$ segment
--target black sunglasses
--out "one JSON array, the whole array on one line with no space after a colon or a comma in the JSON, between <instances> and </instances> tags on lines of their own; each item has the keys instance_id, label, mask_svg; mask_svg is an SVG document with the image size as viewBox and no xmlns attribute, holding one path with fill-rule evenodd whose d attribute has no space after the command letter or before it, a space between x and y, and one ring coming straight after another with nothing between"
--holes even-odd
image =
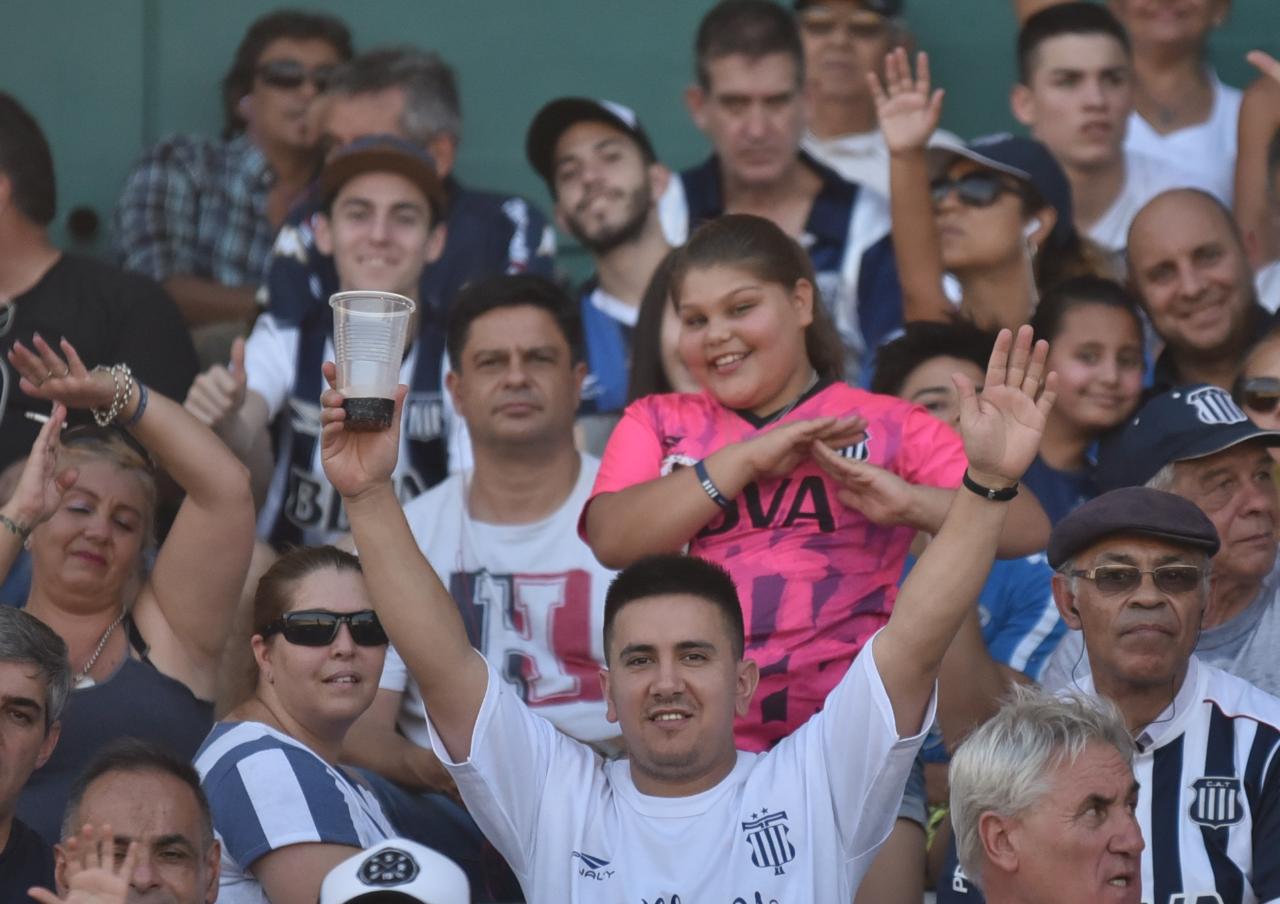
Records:
<instances>
[{"instance_id":1,"label":"black sunglasses","mask_svg":"<svg viewBox=\"0 0 1280 904\"><path fill-rule=\"evenodd\" d=\"M1261 413L1271 414L1280 402L1280 379L1272 377L1258 377L1242 381L1237 394L1237 400L1245 407Z\"/></svg>"},{"instance_id":2,"label":"black sunglasses","mask_svg":"<svg viewBox=\"0 0 1280 904\"><path fill-rule=\"evenodd\" d=\"M1199 566L1174 564L1160 566L1152 570L1144 570L1128 565L1110 565L1098 566L1089 571L1073 570L1071 576L1085 578L1094 582L1100 593L1110 594L1132 591L1140 585L1143 575L1151 574L1156 587L1165 593L1176 594L1186 593L1200 586L1202 579L1202 570Z\"/></svg>"},{"instance_id":3,"label":"black sunglasses","mask_svg":"<svg viewBox=\"0 0 1280 904\"><path fill-rule=\"evenodd\" d=\"M326 646L333 642L342 623L346 623L353 641L359 646L379 646L388 644L388 639L375 612L371 609L352 613L337 613L321 610L305 610L288 613L268 624L261 633L265 639L280 632L290 644L314 647Z\"/></svg>"},{"instance_id":4,"label":"black sunglasses","mask_svg":"<svg viewBox=\"0 0 1280 904\"><path fill-rule=\"evenodd\" d=\"M980 171L969 173L956 179L943 177L931 183L931 196L934 204L938 205L954 190L962 203L967 206L981 208L990 207L1003 193L1021 194L1020 189L1008 180L990 172Z\"/></svg>"},{"instance_id":5,"label":"black sunglasses","mask_svg":"<svg viewBox=\"0 0 1280 904\"><path fill-rule=\"evenodd\" d=\"M282 89L295 89L300 87L309 80L319 93L325 91L329 84L336 65L322 65L309 70L299 60L287 59L276 59L258 65L255 70L256 74L266 84L272 87Z\"/></svg>"}]
</instances>

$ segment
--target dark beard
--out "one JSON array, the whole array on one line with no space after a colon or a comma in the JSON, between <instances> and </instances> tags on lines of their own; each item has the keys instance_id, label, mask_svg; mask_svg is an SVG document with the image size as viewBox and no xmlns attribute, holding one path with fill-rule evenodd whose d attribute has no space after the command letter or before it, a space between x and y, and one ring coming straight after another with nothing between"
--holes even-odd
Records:
<instances>
[{"instance_id":1,"label":"dark beard","mask_svg":"<svg viewBox=\"0 0 1280 904\"><path fill-rule=\"evenodd\" d=\"M587 234L575 216L567 216L566 221L570 234L584 246L595 257L604 256L624 245L636 241L642 234L647 223L651 207L651 195L646 184L631 193L627 199L626 219L616 227L607 228L593 236Z\"/></svg>"}]
</instances>

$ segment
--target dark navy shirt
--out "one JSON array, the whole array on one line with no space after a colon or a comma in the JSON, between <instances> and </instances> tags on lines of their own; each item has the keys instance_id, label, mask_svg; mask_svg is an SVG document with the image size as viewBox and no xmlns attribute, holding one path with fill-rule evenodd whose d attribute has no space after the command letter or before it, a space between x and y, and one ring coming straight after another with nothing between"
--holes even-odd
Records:
<instances>
[{"instance_id":1,"label":"dark navy shirt","mask_svg":"<svg viewBox=\"0 0 1280 904\"><path fill-rule=\"evenodd\" d=\"M54 890L54 857L52 847L20 820L15 819L12 824L8 842L0 853L0 902L25 902L31 900L26 893L30 887L40 887L50 890Z\"/></svg>"}]
</instances>

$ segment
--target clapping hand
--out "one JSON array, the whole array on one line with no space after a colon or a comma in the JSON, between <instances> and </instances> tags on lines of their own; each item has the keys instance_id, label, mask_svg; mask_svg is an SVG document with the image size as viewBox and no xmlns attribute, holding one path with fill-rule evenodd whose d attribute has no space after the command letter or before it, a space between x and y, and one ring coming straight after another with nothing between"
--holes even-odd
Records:
<instances>
[{"instance_id":1,"label":"clapping hand","mask_svg":"<svg viewBox=\"0 0 1280 904\"><path fill-rule=\"evenodd\" d=\"M740 448L747 458L752 478L788 476L802 461L809 457L815 445L837 448L854 444L865 438L866 420L858 415L846 418L824 417L800 420L774 427L740 444Z\"/></svg>"},{"instance_id":2,"label":"clapping hand","mask_svg":"<svg viewBox=\"0 0 1280 904\"><path fill-rule=\"evenodd\" d=\"M130 842L122 859L117 862L115 838L110 826L104 824L98 831L86 824L78 837L72 836L62 846L65 862L66 898L59 898L51 891L39 888L29 889L28 894L39 904L125 904L129 897L131 879L141 849L137 841Z\"/></svg>"},{"instance_id":3,"label":"clapping hand","mask_svg":"<svg viewBox=\"0 0 1280 904\"><path fill-rule=\"evenodd\" d=\"M64 338L59 343L60 353L54 350L37 332L32 339L32 349L16 341L8 353L8 360L21 376L20 389L32 397L64 403L68 408L110 408L116 392L115 380L106 369L87 369L71 343Z\"/></svg>"},{"instance_id":4,"label":"clapping hand","mask_svg":"<svg viewBox=\"0 0 1280 904\"><path fill-rule=\"evenodd\" d=\"M398 386L392 422L388 429L366 432L345 430L346 412L343 408L343 397L336 387L336 366L331 362L326 362L321 368L330 388L321 395L321 458L324 471L330 482L344 498L351 499L378 485L389 481L396 465L399 449L401 415L408 388L402 384Z\"/></svg>"},{"instance_id":5,"label":"clapping hand","mask_svg":"<svg viewBox=\"0 0 1280 904\"><path fill-rule=\"evenodd\" d=\"M1009 486L1018 481L1037 455L1048 415L1056 397L1057 375L1053 372L1045 373L1048 343L1043 340L1033 343L1032 327L1023 325L1015 338L1009 330L1001 330L992 351L981 395L977 393L973 382L959 372L951 377L959 394L961 432L972 478L980 484L994 488Z\"/></svg>"},{"instance_id":6,"label":"clapping hand","mask_svg":"<svg viewBox=\"0 0 1280 904\"><path fill-rule=\"evenodd\" d=\"M4 514L21 527L28 529L34 528L53 514L63 494L75 483L78 473L74 468L58 473L57 466L60 432L66 418L66 407L55 402L49 419L42 427L23 468L13 493L4 506Z\"/></svg>"},{"instance_id":7,"label":"clapping hand","mask_svg":"<svg viewBox=\"0 0 1280 904\"><path fill-rule=\"evenodd\" d=\"M917 56L917 75L913 79L907 51L900 47L886 55L884 85L876 73L867 73L881 131L891 153L924 149L938 126L941 114L943 93L941 89L931 91L928 55L921 51Z\"/></svg>"}]
</instances>

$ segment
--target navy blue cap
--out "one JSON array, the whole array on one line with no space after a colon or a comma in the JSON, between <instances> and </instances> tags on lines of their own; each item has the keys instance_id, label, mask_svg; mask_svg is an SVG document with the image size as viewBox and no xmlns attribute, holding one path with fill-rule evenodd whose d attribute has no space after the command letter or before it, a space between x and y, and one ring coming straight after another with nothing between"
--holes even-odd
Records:
<instances>
[{"instance_id":1,"label":"navy blue cap","mask_svg":"<svg viewBox=\"0 0 1280 904\"><path fill-rule=\"evenodd\" d=\"M1055 209L1057 216L1054 227L1045 243L1046 247L1063 247L1076 233L1070 184L1063 169L1044 144L1036 140L1006 133L998 133L975 139L964 145L941 137L930 143L928 152L932 175L936 178L958 155L981 165L1012 176L1030 185L1044 202Z\"/></svg>"},{"instance_id":2,"label":"navy blue cap","mask_svg":"<svg viewBox=\"0 0 1280 904\"><path fill-rule=\"evenodd\" d=\"M1150 537L1204 551L1210 558L1219 550L1220 542L1216 529L1207 516L1193 503L1179 495L1137 486L1107 492L1083 504L1057 523L1051 534L1047 550L1048 563L1056 570L1078 553L1108 536L1124 534Z\"/></svg>"},{"instance_id":3,"label":"navy blue cap","mask_svg":"<svg viewBox=\"0 0 1280 904\"><path fill-rule=\"evenodd\" d=\"M1269 445L1280 444L1280 431L1264 429L1253 423L1225 390L1215 386L1200 384L1172 390L1152 397L1124 425L1101 442L1098 450L1096 478L1099 487L1103 490L1144 485L1163 467L1172 462L1200 458L1222 451L1247 440L1262 438Z\"/></svg>"},{"instance_id":4,"label":"navy blue cap","mask_svg":"<svg viewBox=\"0 0 1280 904\"><path fill-rule=\"evenodd\" d=\"M542 107L532 120L526 135L526 156L533 169L540 175L554 196L555 145L563 133L578 122L588 121L603 122L631 138L639 147L647 161L652 162L657 159L652 145L635 112L627 107L612 101L577 97L563 97L551 101Z\"/></svg>"},{"instance_id":5,"label":"navy blue cap","mask_svg":"<svg viewBox=\"0 0 1280 904\"><path fill-rule=\"evenodd\" d=\"M444 218L447 201L447 196L433 157L421 147L398 136L387 134L376 134L359 137L336 150L325 163L319 178L321 197L327 206L346 183L356 176L371 172L393 172L407 178L422 190L432 208L433 220L438 223Z\"/></svg>"},{"instance_id":6,"label":"navy blue cap","mask_svg":"<svg viewBox=\"0 0 1280 904\"><path fill-rule=\"evenodd\" d=\"M903 0L857 0L864 9L887 18L892 18L900 15L903 7ZM820 5L826 0L793 0L793 7L797 12L816 5Z\"/></svg>"}]
</instances>

